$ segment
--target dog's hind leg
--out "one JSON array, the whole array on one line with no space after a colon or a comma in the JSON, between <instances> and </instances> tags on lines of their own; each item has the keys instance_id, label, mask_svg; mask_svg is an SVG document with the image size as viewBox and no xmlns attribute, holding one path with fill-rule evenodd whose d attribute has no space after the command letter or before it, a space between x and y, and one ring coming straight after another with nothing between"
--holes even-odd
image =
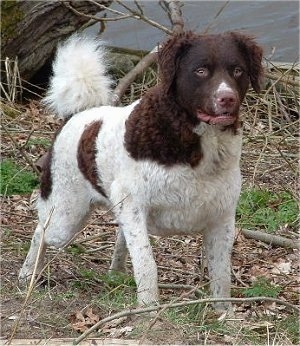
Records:
<instances>
[{"instance_id":1,"label":"dog's hind leg","mask_svg":"<svg viewBox=\"0 0 300 346\"><path fill-rule=\"evenodd\" d=\"M36 275L43 269L44 262L44 258L47 246L53 246L57 248L62 248L70 242L74 237L83 227L89 213L90 205L89 200L82 198L80 202L75 198L56 203L45 201L40 201L39 208L39 223L34 233L29 251L19 274L19 280L21 284L29 281L34 271L36 265ZM50 203L56 205L51 213Z\"/></svg>"},{"instance_id":2,"label":"dog's hind leg","mask_svg":"<svg viewBox=\"0 0 300 346\"><path fill-rule=\"evenodd\" d=\"M109 271L111 272L114 271L124 272L126 267L126 261L128 252L127 251L126 240L123 232L120 228L117 235L117 238L113 255L112 260Z\"/></svg>"}]
</instances>

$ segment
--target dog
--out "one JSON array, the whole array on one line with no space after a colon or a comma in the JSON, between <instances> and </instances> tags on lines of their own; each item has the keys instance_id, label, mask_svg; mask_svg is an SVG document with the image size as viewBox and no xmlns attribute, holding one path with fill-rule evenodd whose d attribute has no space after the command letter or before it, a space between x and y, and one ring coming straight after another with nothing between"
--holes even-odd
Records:
<instances>
[{"instance_id":1,"label":"dog","mask_svg":"<svg viewBox=\"0 0 300 346\"><path fill-rule=\"evenodd\" d=\"M124 271L127 249L131 258L137 290L138 303L142 305L154 304L159 301L157 269L149 239L149 234L161 236L202 234L208 265L211 293L214 298L229 298L231 281L231 254L235 233L235 213L241 187L240 161L242 138L240 115L240 106L250 85L259 93L263 73L262 62L262 49L251 37L235 32L205 35L186 32L170 37L160 48L157 56L159 72L157 85L147 91L141 99L130 105L122 107L114 107L109 105L113 97L110 78L105 67L105 49L97 40L74 35L59 47L53 66L53 74L45 102L56 114L67 121L56 136L44 166L38 203L38 224L33 236L30 249L19 275L19 279L24 281L32 276L39 247L40 255L37 264L37 272L42 269L46 246L64 247L83 228L92 209L98 204L112 208L119 227L115 248L110 270ZM219 311L227 310L231 304L227 302L217 302L214 307Z\"/></svg>"}]
</instances>

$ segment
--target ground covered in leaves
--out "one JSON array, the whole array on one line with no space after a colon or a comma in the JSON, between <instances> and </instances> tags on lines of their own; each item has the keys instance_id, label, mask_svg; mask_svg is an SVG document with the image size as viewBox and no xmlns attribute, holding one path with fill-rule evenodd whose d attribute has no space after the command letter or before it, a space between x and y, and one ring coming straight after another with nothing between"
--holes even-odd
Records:
<instances>
[{"instance_id":1,"label":"ground covered in leaves","mask_svg":"<svg viewBox=\"0 0 300 346\"><path fill-rule=\"evenodd\" d=\"M130 261L126 275L107 275L113 249L117 227L113 218L100 208L94 212L87 226L72 245L61 251L50 249L47 253L48 264L41 278L26 300L26 292L18 286L17 275L28 250L31 238L36 222L36 212L34 208L35 193L16 194L9 184L2 191L1 283L1 338L10 339L40 338L46 340L59 337L76 338L100 320L120 311L136 306L135 290ZM135 339L142 343L163 344L271 344L276 345L299 344L298 313L290 307L273 301L241 302L234 305L235 312L233 317L221 319L214 313L209 304L202 304L166 309L155 316L127 315L103 324L92 336L104 338ZM267 206L271 211L279 210L281 203L278 193L289 193L292 199L297 200L298 118L298 103L287 82L280 91L271 78L267 91L259 98L250 93L244 105L244 124L245 134L242 164L244 180L243 191L269 191L276 193L277 199ZM299 301L299 271L298 250L276 246L244 237L240 229L246 225L253 229L268 230L257 223L250 213L245 221L241 211L238 221L232 261L232 296L239 298L266 296L276 298L296 306ZM201 247L201 237L174 237L162 239L152 237L152 242L158 267L161 287L161 302L183 302L207 296L208 277ZM46 151L59 124L51 115L47 115L37 101L32 101L24 106L3 102L2 163L8 160L17 164L16 177L26 170L34 173L34 162ZM271 231L275 234L297 241L297 219L279 219ZM35 174L28 184L35 184Z\"/></svg>"}]
</instances>

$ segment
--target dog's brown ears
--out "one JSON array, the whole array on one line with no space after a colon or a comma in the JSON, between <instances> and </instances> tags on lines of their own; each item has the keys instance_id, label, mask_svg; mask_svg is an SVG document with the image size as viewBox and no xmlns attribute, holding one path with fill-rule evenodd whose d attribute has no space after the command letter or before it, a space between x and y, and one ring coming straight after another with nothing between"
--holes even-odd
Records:
<instances>
[{"instance_id":1,"label":"dog's brown ears","mask_svg":"<svg viewBox=\"0 0 300 346\"><path fill-rule=\"evenodd\" d=\"M237 43L248 65L249 71L249 76L251 84L254 90L258 93L260 93L262 84L263 74L263 68L262 64L263 50L254 40L252 37L242 34L235 32L231 32L227 34L229 34Z\"/></svg>"},{"instance_id":2,"label":"dog's brown ears","mask_svg":"<svg viewBox=\"0 0 300 346\"><path fill-rule=\"evenodd\" d=\"M168 39L161 47L158 52L159 78L161 83L164 84L166 90L169 92L172 87L176 74L179 59L181 58L192 44L194 40L199 36L191 32L185 32L187 33L177 34Z\"/></svg>"}]
</instances>

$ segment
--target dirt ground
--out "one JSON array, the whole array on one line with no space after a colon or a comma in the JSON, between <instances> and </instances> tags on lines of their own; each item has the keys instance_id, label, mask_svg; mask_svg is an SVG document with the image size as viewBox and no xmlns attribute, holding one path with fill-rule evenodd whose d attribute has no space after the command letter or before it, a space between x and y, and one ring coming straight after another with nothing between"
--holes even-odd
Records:
<instances>
[{"instance_id":1,"label":"dirt ground","mask_svg":"<svg viewBox=\"0 0 300 346\"><path fill-rule=\"evenodd\" d=\"M117 228L113 218L100 209L94 212L87 226L72 245L61 251L50 249L47 253L48 266L25 305L26 291L18 286L17 275L28 250L31 238L36 222L36 213L33 206L34 195L15 195L2 197L1 276L1 339L44 339L50 344L52 338L76 338L101 319L135 305L135 289L131 274L131 265L128 261L128 276L114 279L107 276ZM298 344L297 337L290 331L298 328L296 315L289 307L276 303L266 302L252 303L242 302L234 305L235 313L234 318L221 320L207 304L161 312L155 316L126 316L106 323L91 335L100 338L141 340L145 344L268 344ZM234 297L244 297L243 290L250 287L257 277L264 277L277 287L281 288L278 298L293 305L298 305L299 281L299 255L298 250L272 246L253 239L246 239L237 228L236 237L232 259L232 293ZM161 289L161 302L184 301L197 298L190 287L198 287L207 296L208 279L199 236L195 238L187 237L173 237L165 239L152 238L152 242L159 273L159 283L168 285ZM255 126L249 120L245 122L246 136L243 152L242 165L245 186L265 187L275 191L282 190L297 191L297 177L293 155L291 161L284 154L287 150L287 144L282 133L280 138L275 135L267 140L259 126L266 126L264 122L256 121ZM14 118L5 119L6 126L10 129L15 142L4 132L2 138L3 156L7 158L13 157L21 166L25 166L24 155L20 149L30 136L50 139L59 123L43 113L38 103L32 102L19 110ZM30 160L35 161L46 148L37 144L26 152ZM295 230L283 227L275 233L297 240ZM298 150L293 141L287 152L297 155Z\"/></svg>"},{"instance_id":2,"label":"dirt ground","mask_svg":"<svg viewBox=\"0 0 300 346\"><path fill-rule=\"evenodd\" d=\"M3 214L8 216L5 226L13 231L5 231L2 238L2 262L1 266L2 302L1 313L2 325L1 336L8 339L22 310L22 315L14 338L39 338L48 339L62 337L77 337L98 320L129 306L134 306L134 287L129 283L112 286L105 280L101 280L101 275L106 275L112 252L116 226L110 224L114 221L107 216L101 217L102 211L97 211L93 216L89 225L76 241L77 246L82 246L81 253L76 253L77 248L59 253L55 250L49 250L47 258L51 262L29 302L23 311L25 292L18 288L17 275L25 256L25 251L28 247L34 222L33 211L28 211L27 201L23 199L17 201L12 198L4 203ZM297 293L299 288L298 265L298 256L295 250L271 247L254 240L246 239L238 232L233 253L233 269L234 273L232 286L235 297L241 297L241 289L249 286L255 277L264 276L284 288L278 298L294 304L298 303ZM159 268L159 282L163 284L173 284L174 288L162 289L162 301L169 301L183 295L182 299L195 299L194 293L184 296L188 289L175 288L182 284L201 287L207 283L206 272L201 273L201 238L174 237L169 239L153 239L156 260ZM196 333L191 333L183 326L162 316L146 335L145 340L152 343L181 344L192 344L203 343L203 336ZM151 317L137 319L130 316L105 324L99 334L104 337L140 338L150 325ZM245 319L262 314L269 308L273 314L279 313L283 315L290 312L275 304L245 304L236 305L237 315ZM110 292L116 289L122 292L121 302L115 302L116 306L110 306L109 299L118 299ZM207 341L211 343L224 343L224 335L220 335L210 335ZM206 322L217 318L207 306L209 311ZM90 278L88 272L97 274ZM105 300L101 295L108 296Z\"/></svg>"}]
</instances>

